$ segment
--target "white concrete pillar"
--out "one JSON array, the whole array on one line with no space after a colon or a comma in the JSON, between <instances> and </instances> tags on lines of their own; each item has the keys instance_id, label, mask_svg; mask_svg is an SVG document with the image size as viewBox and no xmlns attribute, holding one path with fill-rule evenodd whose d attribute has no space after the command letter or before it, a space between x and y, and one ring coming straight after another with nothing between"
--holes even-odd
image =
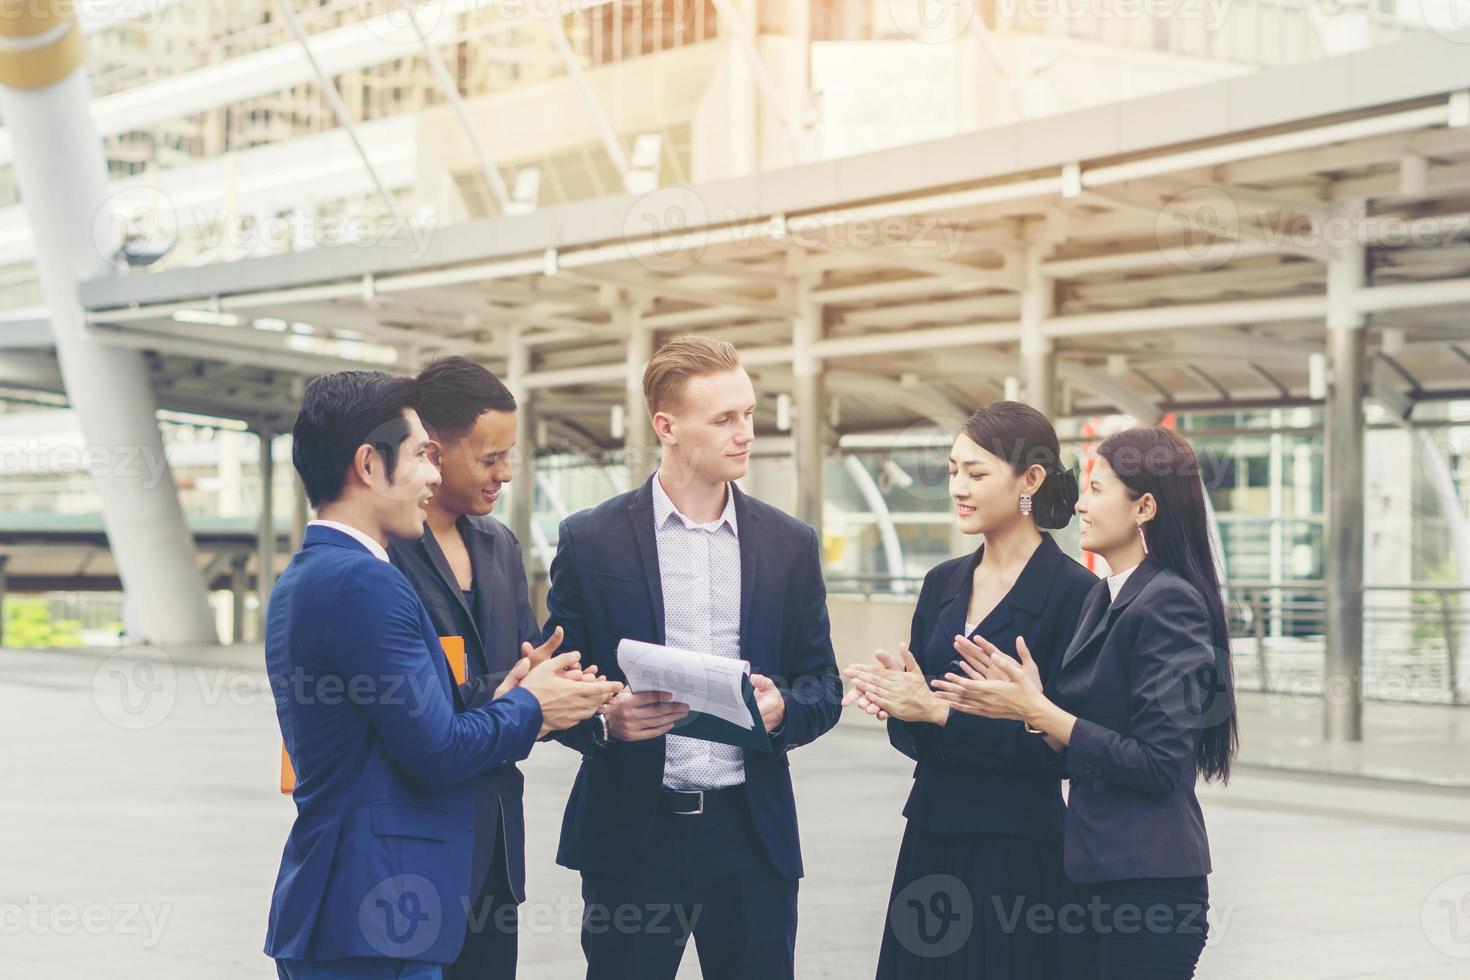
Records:
<instances>
[{"instance_id":1,"label":"white concrete pillar","mask_svg":"<svg viewBox=\"0 0 1470 980\"><path fill-rule=\"evenodd\" d=\"M146 362L140 353L101 346L86 332L77 283L109 274L121 234L109 211L107 173L101 142L91 115L89 80L83 67L84 40L69 5L42 3L13 8L0 47L0 109L13 150L13 166L35 243L35 264L52 323L61 374L88 446L107 460L93 470L110 544L129 603L144 639L157 644L213 643L218 639L191 536L179 502L156 419L156 403Z\"/></svg>"},{"instance_id":2,"label":"white concrete pillar","mask_svg":"<svg viewBox=\"0 0 1470 980\"><path fill-rule=\"evenodd\" d=\"M1365 286L1366 250L1360 242L1335 247L1327 269L1327 346L1329 385L1325 415L1326 441L1326 648L1324 668L1324 738L1330 742L1354 742L1362 740L1364 526L1364 419L1361 399L1365 380L1366 318L1355 306L1356 293ZM1348 222L1347 227L1361 227L1361 222Z\"/></svg>"},{"instance_id":3,"label":"white concrete pillar","mask_svg":"<svg viewBox=\"0 0 1470 980\"><path fill-rule=\"evenodd\" d=\"M257 582L259 638L264 640L269 599L274 584L277 537L274 519L274 462L273 449L275 433L268 430L258 432L259 444L258 472L260 483L260 494L257 536Z\"/></svg>"},{"instance_id":4,"label":"white concrete pillar","mask_svg":"<svg viewBox=\"0 0 1470 980\"><path fill-rule=\"evenodd\" d=\"M822 337L822 308L812 299L809 282L800 281L795 290L797 312L793 319L793 401L796 484L796 516L815 528L820 536L823 529L823 480L828 446L826 386L821 363L813 347Z\"/></svg>"},{"instance_id":5,"label":"white concrete pillar","mask_svg":"<svg viewBox=\"0 0 1470 980\"><path fill-rule=\"evenodd\" d=\"M1042 264L1047 250L1041 245L1027 245L1024 253L1023 288L1021 296L1021 332L1020 349L1024 378L1024 396L1027 403L1050 419L1056 416L1056 360L1053 340L1043 335L1044 321L1054 313L1054 282L1044 274Z\"/></svg>"},{"instance_id":6,"label":"white concrete pillar","mask_svg":"<svg viewBox=\"0 0 1470 980\"><path fill-rule=\"evenodd\" d=\"M637 489L658 465L658 448L655 442L642 387L642 378L653 352L654 333L643 326L641 305L629 298L621 298L614 309L614 319L627 338L624 414L624 456L628 472L628 489Z\"/></svg>"},{"instance_id":7,"label":"white concrete pillar","mask_svg":"<svg viewBox=\"0 0 1470 980\"><path fill-rule=\"evenodd\" d=\"M535 493L534 442L536 430L536 410L534 390L527 387L525 379L530 370L530 350L525 342L520 327L509 331L507 368L505 382L517 402L517 440L513 463L513 476L510 486L508 524L521 545L523 562L529 581L533 582L538 566L532 534Z\"/></svg>"}]
</instances>

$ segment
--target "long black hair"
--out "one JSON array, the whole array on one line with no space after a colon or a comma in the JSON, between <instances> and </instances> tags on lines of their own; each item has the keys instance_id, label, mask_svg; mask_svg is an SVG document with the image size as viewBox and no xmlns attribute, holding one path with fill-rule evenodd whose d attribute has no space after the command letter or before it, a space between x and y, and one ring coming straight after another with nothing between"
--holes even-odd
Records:
<instances>
[{"instance_id":1,"label":"long black hair","mask_svg":"<svg viewBox=\"0 0 1470 980\"><path fill-rule=\"evenodd\" d=\"M1203 485L1197 456L1187 440L1164 427L1134 427L1114 434L1100 444L1097 451L1125 485L1134 501L1146 493L1153 494L1157 507L1156 516L1144 525L1143 533L1149 557L1189 581L1201 595L1206 609L1215 658L1216 683L1210 683L1213 698L1226 698L1203 707L1204 730L1197 757L1197 769L1208 780L1228 781L1230 766L1239 742L1229 633L1219 576L1210 537Z\"/></svg>"},{"instance_id":2,"label":"long black hair","mask_svg":"<svg viewBox=\"0 0 1470 980\"><path fill-rule=\"evenodd\" d=\"M1028 405L1012 401L997 401L977 410L964 425L963 433L981 448L1007 462L1018 477L1033 465L1040 465L1047 472L1044 481L1032 497L1032 515L1038 527L1048 529L1064 528L1071 520L1078 497L1078 483L1075 475L1061 463L1059 443L1055 430L1045 415Z\"/></svg>"}]
</instances>

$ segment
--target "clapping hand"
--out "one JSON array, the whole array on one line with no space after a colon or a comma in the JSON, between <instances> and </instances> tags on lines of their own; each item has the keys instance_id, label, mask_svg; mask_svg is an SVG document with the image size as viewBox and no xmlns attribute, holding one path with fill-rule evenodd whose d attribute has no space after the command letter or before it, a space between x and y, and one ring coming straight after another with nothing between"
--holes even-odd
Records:
<instances>
[{"instance_id":1,"label":"clapping hand","mask_svg":"<svg viewBox=\"0 0 1470 980\"><path fill-rule=\"evenodd\" d=\"M892 658L882 650L875 653L881 667L859 664L851 665L845 671L859 697L878 709L878 718L891 717L904 721L943 724L950 708L930 688L917 661L905 643L900 645L900 657Z\"/></svg>"}]
</instances>

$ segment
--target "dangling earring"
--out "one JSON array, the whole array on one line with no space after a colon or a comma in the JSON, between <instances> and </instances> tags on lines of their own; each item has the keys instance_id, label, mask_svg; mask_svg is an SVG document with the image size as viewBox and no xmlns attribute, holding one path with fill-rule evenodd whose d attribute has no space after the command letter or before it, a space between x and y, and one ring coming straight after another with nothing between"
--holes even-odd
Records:
<instances>
[{"instance_id":1,"label":"dangling earring","mask_svg":"<svg viewBox=\"0 0 1470 980\"><path fill-rule=\"evenodd\" d=\"M1032 511L1032 495L1023 493L1019 499L1020 513L1024 516L1029 516Z\"/></svg>"},{"instance_id":2,"label":"dangling earring","mask_svg":"<svg viewBox=\"0 0 1470 980\"><path fill-rule=\"evenodd\" d=\"M1149 553L1149 551L1144 530L1144 524L1141 522L1136 525L1143 550L1146 557Z\"/></svg>"}]
</instances>

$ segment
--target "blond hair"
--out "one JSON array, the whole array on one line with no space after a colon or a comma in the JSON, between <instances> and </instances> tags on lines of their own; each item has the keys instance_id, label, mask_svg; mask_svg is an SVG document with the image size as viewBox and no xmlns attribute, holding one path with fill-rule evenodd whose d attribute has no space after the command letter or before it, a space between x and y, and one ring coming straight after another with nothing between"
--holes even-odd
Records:
<instances>
[{"instance_id":1,"label":"blond hair","mask_svg":"<svg viewBox=\"0 0 1470 980\"><path fill-rule=\"evenodd\" d=\"M738 370L741 366L736 348L728 342L695 336L687 336L671 340L660 346L649 361L643 376L643 392L650 417L681 397L688 382L693 378L724 371Z\"/></svg>"}]
</instances>

